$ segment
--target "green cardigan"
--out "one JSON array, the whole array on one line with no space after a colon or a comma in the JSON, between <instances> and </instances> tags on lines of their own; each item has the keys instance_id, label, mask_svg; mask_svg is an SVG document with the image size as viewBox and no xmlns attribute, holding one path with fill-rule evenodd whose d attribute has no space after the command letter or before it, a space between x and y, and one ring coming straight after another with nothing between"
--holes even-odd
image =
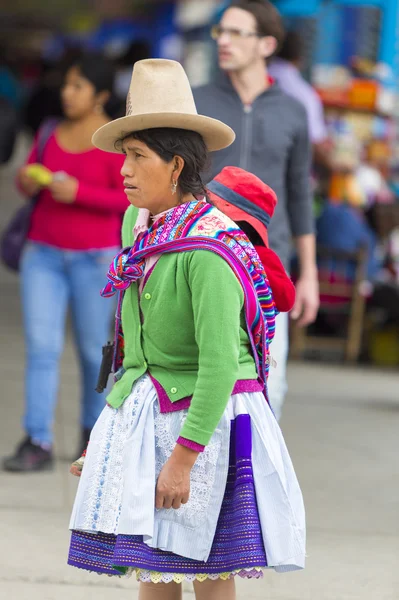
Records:
<instances>
[{"instance_id":1,"label":"green cardigan","mask_svg":"<svg viewBox=\"0 0 399 600\"><path fill-rule=\"evenodd\" d=\"M247 332L243 311L244 295L240 283L225 260L211 251L195 250L191 252L165 254L160 257L147 281L140 298L137 284L132 284L125 293L122 309L122 322L125 343L124 374L114 386L107 399L110 406L119 407L130 393L134 382L147 371L162 385L172 402L193 395L191 402L180 436L202 445L207 445L224 411L236 381L258 378ZM132 245L132 231L137 215L137 209L131 206L126 210L122 231L123 247Z\"/></svg>"}]
</instances>

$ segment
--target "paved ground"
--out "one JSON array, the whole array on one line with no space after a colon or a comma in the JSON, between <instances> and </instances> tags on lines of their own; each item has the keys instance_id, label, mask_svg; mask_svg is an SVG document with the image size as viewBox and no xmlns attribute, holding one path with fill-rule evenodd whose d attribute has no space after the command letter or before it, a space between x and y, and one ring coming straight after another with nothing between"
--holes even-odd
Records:
<instances>
[{"instance_id":1,"label":"paved ground","mask_svg":"<svg viewBox=\"0 0 399 600\"><path fill-rule=\"evenodd\" d=\"M263 581L239 582L239 598L243 600L261 599L286 600L397 600L399 596L399 521L398 517L399 497L398 437L399 427L399 374L312 364L292 364L289 371L290 389L282 426L304 493L308 517L308 562L306 571L285 575L268 573ZM77 482L68 475L68 460L73 457L77 439L78 387L75 358L68 338L62 365L62 380L56 425L57 469L52 473L24 476L0 474L0 599L26 600L91 600L134 600L137 596L137 586L132 580L118 581L81 572L65 565L68 543L68 520ZM21 435L20 423L23 389L23 346L16 276L0 270L0 382L2 393L2 417L0 421L0 455L7 453ZM18 199L12 190L10 173L0 172L0 225L4 223ZM187 598L194 597L188 587Z\"/></svg>"}]
</instances>

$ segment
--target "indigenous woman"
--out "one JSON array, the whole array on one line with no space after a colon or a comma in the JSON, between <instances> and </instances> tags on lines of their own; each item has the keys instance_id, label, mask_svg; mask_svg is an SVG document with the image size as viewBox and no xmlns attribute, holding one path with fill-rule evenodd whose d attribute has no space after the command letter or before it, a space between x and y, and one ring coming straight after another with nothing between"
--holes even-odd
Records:
<instances>
[{"instance_id":1,"label":"indigenous woman","mask_svg":"<svg viewBox=\"0 0 399 600\"><path fill-rule=\"evenodd\" d=\"M113 65L97 54L87 54L79 58L66 72L61 94L64 116L62 120L47 119L40 128L26 163L19 171L18 182L21 191L30 198L37 197L21 261L21 289L26 355L25 382L25 404L23 422L24 436L14 453L3 460L3 469L23 473L44 471L54 466L54 438L53 425L58 394L60 363L66 330L66 315L70 308L81 376L81 407L79 453L86 447L92 429L104 406L104 395L99 395L95 390L101 358L101 347L108 335L114 311L113 302L103 302L98 292L105 268L120 247L120 228L123 215L128 205L120 179L121 157L100 151L92 145L92 136L97 129L111 120L108 114L114 79ZM38 168L44 170L45 176L33 177Z\"/></svg>"},{"instance_id":2,"label":"indigenous woman","mask_svg":"<svg viewBox=\"0 0 399 600\"><path fill-rule=\"evenodd\" d=\"M141 583L139 600L180 600L182 580L193 581L197 600L235 599L234 577L260 577L264 568L286 571L303 568L305 552L304 512L301 492L279 427L267 401L267 380L276 309L265 270L252 244L235 223L208 202L200 174L204 170L209 151L222 149L234 141L234 132L223 123L197 114L187 78L178 62L146 59L135 64L127 106L127 116L104 126L95 133L93 143L102 150L123 152L125 160L122 170L126 194L132 205L126 213L123 231L125 249L112 261L103 295L119 294L114 365L116 383L92 432L71 519L72 537L69 556L70 565L109 575L134 574ZM75 463L70 471L80 474Z\"/></svg>"}]
</instances>

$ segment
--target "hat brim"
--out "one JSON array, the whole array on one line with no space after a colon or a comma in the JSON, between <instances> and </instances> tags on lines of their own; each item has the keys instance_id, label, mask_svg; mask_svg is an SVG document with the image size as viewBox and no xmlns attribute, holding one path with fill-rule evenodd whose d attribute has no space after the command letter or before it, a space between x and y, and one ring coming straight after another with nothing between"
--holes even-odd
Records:
<instances>
[{"instance_id":1,"label":"hat brim","mask_svg":"<svg viewBox=\"0 0 399 600\"><path fill-rule=\"evenodd\" d=\"M198 133L202 136L209 151L216 151L227 147L232 144L235 138L235 133L230 127L218 120L206 116L177 113L153 113L121 117L104 125L95 132L92 138L93 145L100 149L108 152L121 153L121 148L117 147L116 143L128 134L149 129L165 127L170 128L177 128L194 131Z\"/></svg>"},{"instance_id":2,"label":"hat brim","mask_svg":"<svg viewBox=\"0 0 399 600\"><path fill-rule=\"evenodd\" d=\"M253 216L243 210L221 198L214 193L208 190L208 192L211 202L222 212L232 220L237 223L239 221L244 221L250 224L260 236L266 247L268 247L268 234L266 226Z\"/></svg>"}]
</instances>

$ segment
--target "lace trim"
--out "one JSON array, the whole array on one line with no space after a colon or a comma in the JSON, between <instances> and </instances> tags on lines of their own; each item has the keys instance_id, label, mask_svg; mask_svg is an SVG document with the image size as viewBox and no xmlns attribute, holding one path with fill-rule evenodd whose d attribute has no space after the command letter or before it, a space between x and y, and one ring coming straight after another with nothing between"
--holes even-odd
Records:
<instances>
[{"instance_id":1,"label":"lace trim","mask_svg":"<svg viewBox=\"0 0 399 600\"><path fill-rule=\"evenodd\" d=\"M96 449L97 456L86 485L86 492L82 505L82 515L80 528L89 531L100 531L117 535L123 488L121 484L123 480L123 454L126 438L136 417L137 410L142 402L142 393L146 380L143 376L137 383L132 394L127 398L121 410L106 407L102 419L96 424L99 429L96 433L96 441L98 445Z\"/></svg>"},{"instance_id":2,"label":"lace trim","mask_svg":"<svg viewBox=\"0 0 399 600\"><path fill-rule=\"evenodd\" d=\"M216 475L216 470L219 454L221 450L221 435L214 435L210 442L203 452L198 457L191 471L190 482L190 496L189 501L178 509L163 509L165 513L178 521L182 519L196 526L203 521L207 513ZM155 409L155 440L157 448L156 455L156 478L158 478L160 471L169 458L176 444L176 440L187 415L187 409L175 414L180 415L181 419L171 418L171 413L161 413L157 403Z\"/></svg>"},{"instance_id":3,"label":"lace trim","mask_svg":"<svg viewBox=\"0 0 399 600\"><path fill-rule=\"evenodd\" d=\"M229 572L213 574L199 573L195 574L191 573L184 574L180 573L162 573L155 571L151 571L133 567L127 569L119 574L109 574L87 570L84 567L78 566L76 567L97 576L121 579L129 579L135 574L137 582L150 583L169 583L173 582L178 583L198 581L202 582L208 579L213 580L221 579L226 580L236 576L248 579L259 579L263 578L263 572L267 567L255 567L239 569Z\"/></svg>"},{"instance_id":4,"label":"lace trim","mask_svg":"<svg viewBox=\"0 0 399 600\"><path fill-rule=\"evenodd\" d=\"M140 409L144 401L144 389L151 385L148 376L144 376L135 383L132 392L119 409L115 409L109 406L105 408L93 431L92 438L85 461L86 473L83 484L85 492L81 502L77 528L86 531L97 531L117 535L119 531L119 520L122 508L124 473L124 450L128 434L135 428ZM189 501L179 509L162 509L164 518L184 524L187 523L195 527L200 525L207 517L213 488L215 483L218 459L221 450L222 436L216 431L209 444L199 456L191 472L190 495ZM188 410L171 413L161 413L157 402L154 402L154 421L156 450L155 455L155 477L158 478L160 471L172 453Z\"/></svg>"},{"instance_id":5,"label":"lace trim","mask_svg":"<svg viewBox=\"0 0 399 600\"><path fill-rule=\"evenodd\" d=\"M221 579L226 580L236 576L250 579L263 577L263 567L254 567L246 569L240 569L228 572L212 574L202 573L191 574L185 573L163 573L141 569L129 569L128 576L135 572L137 581L150 583L169 583L173 582L177 583L198 581L202 582L208 579L213 580Z\"/></svg>"}]
</instances>

